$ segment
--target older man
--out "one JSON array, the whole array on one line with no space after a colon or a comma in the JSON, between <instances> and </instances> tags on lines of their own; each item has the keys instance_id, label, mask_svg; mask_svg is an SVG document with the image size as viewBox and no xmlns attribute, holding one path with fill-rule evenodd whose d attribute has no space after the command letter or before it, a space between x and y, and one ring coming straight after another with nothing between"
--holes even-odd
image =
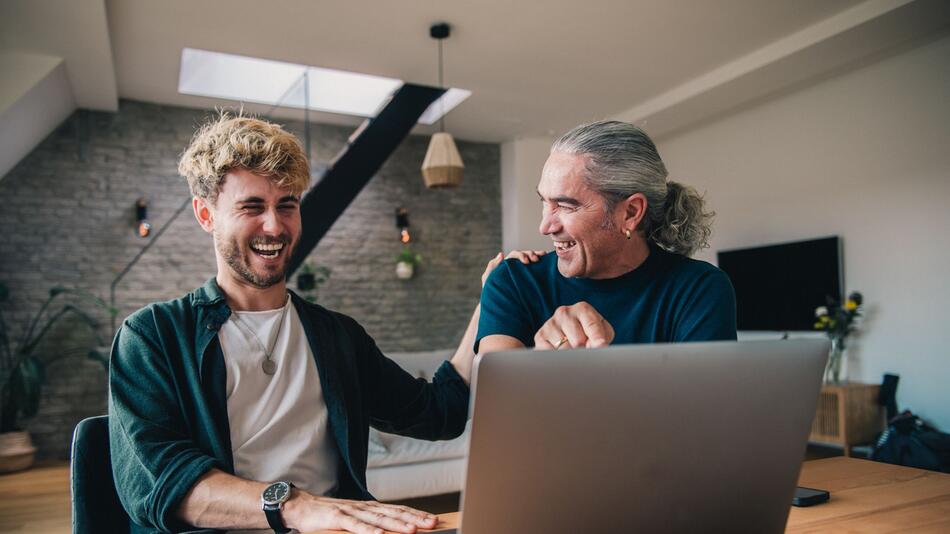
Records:
<instances>
[{"instance_id":1,"label":"older man","mask_svg":"<svg viewBox=\"0 0 950 534\"><path fill-rule=\"evenodd\" d=\"M310 179L308 163L297 140L278 126L255 119L222 115L199 130L181 159L180 171L190 183L195 219L213 238L218 273L202 287L176 300L149 305L125 320L114 344L111 365L110 437L113 471L120 499L135 523L132 532L179 531L196 529L272 529L277 532L341 529L364 533L387 531L410 532L435 525L435 516L407 508L371 502L365 479L368 426L425 439L449 439L462 433L467 416L472 351L459 351L454 364L444 363L430 383L415 379L381 354L373 341L355 320L302 300L285 287L287 264L301 233L300 198Z\"/></svg>"},{"instance_id":2,"label":"older man","mask_svg":"<svg viewBox=\"0 0 950 534\"><path fill-rule=\"evenodd\" d=\"M641 129L618 121L603 121L577 127L554 142L537 190L543 207L540 232L551 237L555 254L549 254L532 264L508 260L492 272L483 290L476 350L486 352L530 346L540 349L604 346L613 343L648 343L736 339L734 291L726 275L713 265L687 257L707 243L711 213L705 212L703 200L694 189L666 179L667 172L653 142Z\"/></svg>"}]
</instances>

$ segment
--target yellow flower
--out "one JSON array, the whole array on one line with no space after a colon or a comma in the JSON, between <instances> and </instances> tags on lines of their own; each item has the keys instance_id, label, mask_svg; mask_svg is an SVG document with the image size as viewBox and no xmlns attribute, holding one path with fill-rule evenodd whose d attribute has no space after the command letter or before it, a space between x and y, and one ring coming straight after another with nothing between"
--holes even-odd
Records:
<instances>
[{"instance_id":1,"label":"yellow flower","mask_svg":"<svg viewBox=\"0 0 950 534\"><path fill-rule=\"evenodd\" d=\"M849 311L851 311L855 310L858 306L857 302L853 300L849 299L845 302L844 308Z\"/></svg>"}]
</instances>

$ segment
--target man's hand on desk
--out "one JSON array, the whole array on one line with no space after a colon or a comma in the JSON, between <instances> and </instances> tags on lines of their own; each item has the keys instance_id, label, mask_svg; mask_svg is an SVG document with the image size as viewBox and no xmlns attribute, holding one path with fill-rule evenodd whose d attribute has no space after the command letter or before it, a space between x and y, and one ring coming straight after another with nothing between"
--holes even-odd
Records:
<instances>
[{"instance_id":1,"label":"man's hand on desk","mask_svg":"<svg viewBox=\"0 0 950 534\"><path fill-rule=\"evenodd\" d=\"M299 489L293 489L289 499L282 505L281 518L286 526L302 532L311 532L321 530L343 530L360 534L379 534L384 530L412 534L419 528L434 528L437 523L437 516L403 506L383 504L373 501L356 501L316 496ZM197 481L179 505L178 516L184 522L197 527L233 530L240 529L267 529L267 521L261 509L261 495L268 484L247 480L212 468Z\"/></svg>"},{"instance_id":2,"label":"man's hand on desk","mask_svg":"<svg viewBox=\"0 0 950 534\"><path fill-rule=\"evenodd\" d=\"M404 506L384 504L373 501L355 501L314 496L301 491L295 491L293 497L284 504L283 516L287 525L301 532L321 530L342 530L359 534L381 534L383 529L395 532L414 533L418 528L433 529L438 521L437 516Z\"/></svg>"},{"instance_id":3,"label":"man's hand on desk","mask_svg":"<svg viewBox=\"0 0 950 534\"><path fill-rule=\"evenodd\" d=\"M544 323L535 335L534 340L536 350L556 350L562 348L594 348L608 346L616 334L611 325L587 302L582 301L572 305L559 307L548 321Z\"/></svg>"}]
</instances>

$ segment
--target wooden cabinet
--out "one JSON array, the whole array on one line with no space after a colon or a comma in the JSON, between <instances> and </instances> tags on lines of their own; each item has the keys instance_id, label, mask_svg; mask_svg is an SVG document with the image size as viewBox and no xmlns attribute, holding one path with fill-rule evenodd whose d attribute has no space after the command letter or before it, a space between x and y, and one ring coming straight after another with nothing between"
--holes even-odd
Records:
<instances>
[{"instance_id":1,"label":"wooden cabinet","mask_svg":"<svg viewBox=\"0 0 950 534\"><path fill-rule=\"evenodd\" d=\"M837 445L843 447L845 456L851 456L851 446L871 443L884 428L885 420L884 409L877 403L881 386L877 384L849 383L823 385L819 396L818 405L809 440L818 443Z\"/></svg>"}]
</instances>

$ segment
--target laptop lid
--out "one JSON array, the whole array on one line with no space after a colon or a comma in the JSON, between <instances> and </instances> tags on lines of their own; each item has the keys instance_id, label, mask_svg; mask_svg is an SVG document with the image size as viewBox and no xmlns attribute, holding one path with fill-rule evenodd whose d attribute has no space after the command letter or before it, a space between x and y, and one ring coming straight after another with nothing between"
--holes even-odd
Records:
<instances>
[{"instance_id":1,"label":"laptop lid","mask_svg":"<svg viewBox=\"0 0 950 534\"><path fill-rule=\"evenodd\" d=\"M472 409L473 422L462 507L461 532L467 534L582 532L782 532L803 458L829 347L828 340L799 340L611 346L605 349L546 351L525 350L481 355L476 359Z\"/></svg>"}]
</instances>

